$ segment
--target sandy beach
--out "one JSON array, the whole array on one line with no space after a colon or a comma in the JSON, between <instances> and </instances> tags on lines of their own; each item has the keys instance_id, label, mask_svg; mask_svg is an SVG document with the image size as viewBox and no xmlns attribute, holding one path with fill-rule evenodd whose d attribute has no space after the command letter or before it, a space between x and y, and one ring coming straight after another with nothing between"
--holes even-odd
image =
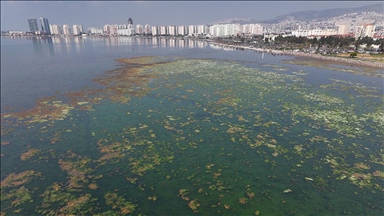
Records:
<instances>
[{"instance_id":1,"label":"sandy beach","mask_svg":"<svg viewBox=\"0 0 384 216\"><path fill-rule=\"evenodd\" d=\"M284 55L291 55L303 57L314 58L325 60L334 61L356 65L375 67L380 68L384 68L384 63L382 62L376 62L366 61L354 58L353 59L328 56L324 56L319 54L309 53L298 52L292 51L286 51L267 49L257 48L245 47L247 46L231 45L214 42L211 42L211 44L224 47L231 48L240 48L246 50L250 50L260 52L264 52L273 54Z\"/></svg>"}]
</instances>

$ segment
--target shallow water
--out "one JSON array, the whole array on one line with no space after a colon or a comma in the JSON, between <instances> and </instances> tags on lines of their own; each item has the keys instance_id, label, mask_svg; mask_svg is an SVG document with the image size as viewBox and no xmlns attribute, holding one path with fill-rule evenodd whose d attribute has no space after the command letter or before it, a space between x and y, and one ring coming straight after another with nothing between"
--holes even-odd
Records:
<instances>
[{"instance_id":1,"label":"shallow water","mask_svg":"<svg viewBox=\"0 0 384 216\"><path fill-rule=\"evenodd\" d=\"M272 55L241 51L228 51L213 49L205 42L156 39L109 38L105 39L96 38L39 40L2 38L2 111L1 164L2 194L1 211L10 214L104 214L189 215L193 214L272 215L379 215L384 211L381 202L383 195L384 164L383 147L383 85L375 78L343 72L281 63L294 57Z\"/></svg>"}]
</instances>

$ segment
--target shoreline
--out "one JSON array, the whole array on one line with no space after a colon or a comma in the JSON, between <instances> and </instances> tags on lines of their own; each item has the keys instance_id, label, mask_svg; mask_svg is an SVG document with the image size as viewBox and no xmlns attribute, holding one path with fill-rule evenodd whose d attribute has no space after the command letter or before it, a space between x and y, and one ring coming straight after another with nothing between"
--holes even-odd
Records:
<instances>
[{"instance_id":1,"label":"shoreline","mask_svg":"<svg viewBox=\"0 0 384 216\"><path fill-rule=\"evenodd\" d=\"M225 48L240 49L266 53L270 54L283 55L288 55L307 58L319 59L327 61L339 62L340 63L355 65L371 67L384 69L384 62L377 62L367 61L356 58L346 58L330 56L325 56L320 54L312 53L305 53L297 51L290 50L284 51L281 50L267 49L251 47L239 45L231 45L223 43L213 42L215 41L205 39L197 38L185 38L188 40L199 40L208 42L210 44L219 46ZM57 37L50 35L43 36L45 35L30 35L26 36L15 36L18 37ZM70 36L67 38L84 37L89 37L87 36ZM95 36L101 38L109 38L104 36ZM0 35L3 37L12 37L5 35ZM147 37L134 36L133 37L145 38ZM148 38L152 38L154 36L148 36ZM186 39L183 37L179 39ZM96 37L94 36L88 36L91 37Z\"/></svg>"},{"instance_id":2,"label":"shoreline","mask_svg":"<svg viewBox=\"0 0 384 216\"><path fill-rule=\"evenodd\" d=\"M231 45L220 43L214 42L210 42L211 44L221 46L224 48L237 48L241 49L267 53L281 55L289 55L301 57L313 58L332 61L356 65L373 67L378 68L384 68L384 63L380 62L375 62L365 61L357 59L351 59L338 57L334 57L324 56L319 54L290 51L285 51L269 49L255 48L248 47L236 45Z\"/></svg>"}]
</instances>

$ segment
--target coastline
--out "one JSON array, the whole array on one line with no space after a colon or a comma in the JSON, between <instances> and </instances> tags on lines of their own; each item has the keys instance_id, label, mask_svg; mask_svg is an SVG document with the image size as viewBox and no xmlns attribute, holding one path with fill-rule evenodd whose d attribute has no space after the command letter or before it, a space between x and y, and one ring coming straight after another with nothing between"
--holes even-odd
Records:
<instances>
[{"instance_id":1,"label":"coastline","mask_svg":"<svg viewBox=\"0 0 384 216\"><path fill-rule=\"evenodd\" d=\"M225 48L232 48L236 49L237 48L241 49L254 51L259 52L264 52L272 54L283 55L291 55L295 56L302 57L314 58L324 60L333 61L350 64L356 65L373 67L378 68L384 68L384 63L382 62L375 62L365 61L357 59L352 59L337 57L332 57L324 56L319 54L290 51L285 51L269 49L255 48L237 45L231 45L220 43L214 42L210 42L211 44L224 47Z\"/></svg>"},{"instance_id":2,"label":"coastline","mask_svg":"<svg viewBox=\"0 0 384 216\"><path fill-rule=\"evenodd\" d=\"M299 52L300 51L286 50L282 51L282 50L267 49L251 47L239 45L233 45L222 43L215 42L211 40L209 40L198 38L186 38L189 40L199 40L206 41L210 44L219 46L225 48L238 49L247 50L272 54L279 55L289 55L307 58L319 59L327 61L332 61L347 64L359 66L364 66L384 69L384 62L375 62L363 60L356 58L346 58L331 56L325 56L320 54ZM35 35L30 35L26 36L15 36L18 37L56 37L49 35L44 36L40 35L39 36ZM68 38L84 37L83 38L88 36L70 36ZM133 37L148 38L152 38L152 36L143 37L141 36L135 36ZM101 36L97 36L96 37L105 38L111 37ZM3 37L11 37L6 35L0 35ZM184 40L184 37L179 39ZM96 36L89 36L90 37L94 37ZM174 38L177 39L177 37Z\"/></svg>"}]
</instances>

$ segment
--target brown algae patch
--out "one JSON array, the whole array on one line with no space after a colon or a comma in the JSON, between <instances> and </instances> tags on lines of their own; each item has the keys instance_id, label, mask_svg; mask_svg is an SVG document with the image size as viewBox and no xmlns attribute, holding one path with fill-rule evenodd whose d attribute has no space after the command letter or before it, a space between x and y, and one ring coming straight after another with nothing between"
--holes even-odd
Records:
<instances>
[{"instance_id":1,"label":"brown algae patch","mask_svg":"<svg viewBox=\"0 0 384 216\"><path fill-rule=\"evenodd\" d=\"M1 182L1 201L11 199L11 204L9 208L17 207L18 206L24 203L29 202L33 202L32 195L33 191L30 191L27 187L26 189L25 184L30 182L34 180L36 177L40 177L42 173L31 170L28 170L17 174L13 173L9 175L3 180Z\"/></svg>"},{"instance_id":2,"label":"brown algae patch","mask_svg":"<svg viewBox=\"0 0 384 216\"><path fill-rule=\"evenodd\" d=\"M73 108L67 104L65 104L61 101L54 100L54 96L41 99L37 100L36 105L34 108L24 111L16 113L12 113L1 117L3 118L7 118L11 117L16 118L19 122L23 122L26 126L33 123L37 123L52 122L62 120L68 116Z\"/></svg>"},{"instance_id":3,"label":"brown algae patch","mask_svg":"<svg viewBox=\"0 0 384 216\"><path fill-rule=\"evenodd\" d=\"M137 65L150 65L162 63L169 61L170 61L170 57L160 56L140 56L142 57L127 58L117 59L116 61L123 63Z\"/></svg>"},{"instance_id":4,"label":"brown algae patch","mask_svg":"<svg viewBox=\"0 0 384 216\"><path fill-rule=\"evenodd\" d=\"M126 154L122 153L126 150L128 150L132 149L132 145L131 147L128 143L125 143L115 142L109 145L105 145L101 144L106 141L102 139L98 141L98 142L100 153L104 154L97 160L100 164L98 165L103 165L107 164L116 163L126 156Z\"/></svg>"},{"instance_id":5,"label":"brown algae patch","mask_svg":"<svg viewBox=\"0 0 384 216\"><path fill-rule=\"evenodd\" d=\"M41 152L41 150L37 149L30 149L26 152L22 153L20 157L22 161L23 161L27 160Z\"/></svg>"},{"instance_id":6,"label":"brown algae patch","mask_svg":"<svg viewBox=\"0 0 384 216\"><path fill-rule=\"evenodd\" d=\"M7 141L3 141L2 140L1 145L9 145L11 143Z\"/></svg>"},{"instance_id":7,"label":"brown algae patch","mask_svg":"<svg viewBox=\"0 0 384 216\"><path fill-rule=\"evenodd\" d=\"M56 99L59 96L53 96L37 100L34 108L20 112L10 113L2 113L1 116L2 121L8 118L16 118L17 122L16 124L9 123L9 127L16 126L19 122L28 125L34 123L39 123L52 122L64 119L70 115L71 110L75 109L82 110L92 111L93 105L98 104L103 100L108 99L116 103L120 103L124 104L128 103L131 99L130 95L137 96L144 96L149 92L149 88L145 86L149 79L157 77L153 75L142 74L143 69L149 69L158 65L156 64L163 64L167 57L150 57L140 57L129 59L117 59L117 61L127 64L125 66L105 73L105 74L93 79L92 81L101 85L103 88L93 89L86 89L76 92L70 92L63 95L69 99L69 103L65 103L61 100ZM2 126L2 132L12 131Z\"/></svg>"},{"instance_id":8,"label":"brown algae patch","mask_svg":"<svg viewBox=\"0 0 384 216\"><path fill-rule=\"evenodd\" d=\"M197 213L198 212L198 208L199 208L201 204L197 202L199 201L197 200L193 200L188 203L188 207L193 210L194 213Z\"/></svg>"},{"instance_id":9,"label":"brown algae patch","mask_svg":"<svg viewBox=\"0 0 384 216\"><path fill-rule=\"evenodd\" d=\"M130 214L136 209L137 205L133 204L129 201L128 201L122 196L120 196L116 193L109 192L105 194L105 196L106 204L112 207L114 213L110 212L110 216L112 214L119 214L123 215Z\"/></svg>"},{"instance_id":10,"label":"brown algae patch","mask_svg":"<svg viewBox=\"0 0 384 216\"><path fill-rule=\"evenodd\" d=\"M89 194L83 194L77 197L74 195L68 192L61 186L57 183L54 184L47 188L41 196L43 197L42 205L38 207L37 213L38 212L45 215L86 215L91 214L97 209L94 202L99 199L93 197Z\"/></svg>"},{"instance_id":11,"label":"brown algae patch","mask_svg":"<svg viewBox=\"0 0 384 216\"><path fill-rule=\"evenodd\" d=\"M17 174L15 173L13 173L9 175L3 180L1 182L1 186L2 188L6 188L10 187L19 186L26 183L31 181L36 177L41 176L41 173L33 170L28 170Z\"/></svg>"},{"instance_id":12,"label":"brown algae patch","mask_svg":"<svg viewBox=\"0 0 384 216\"><path fill-rule=\"evenodd\" d=\"M68 177L69 179L67 184L67 188L72 191L78 191L83 189L84 185L88 183L90 178L94 177L89 174L93 172L93 169L89 167L89 163L90 165L92 161L90 158L79 156L73 154L73 159L74 157L75 161L69 160L63 160L61 159L59 160L60 168L68 173Z\"/></svg>"}]
</instances>

